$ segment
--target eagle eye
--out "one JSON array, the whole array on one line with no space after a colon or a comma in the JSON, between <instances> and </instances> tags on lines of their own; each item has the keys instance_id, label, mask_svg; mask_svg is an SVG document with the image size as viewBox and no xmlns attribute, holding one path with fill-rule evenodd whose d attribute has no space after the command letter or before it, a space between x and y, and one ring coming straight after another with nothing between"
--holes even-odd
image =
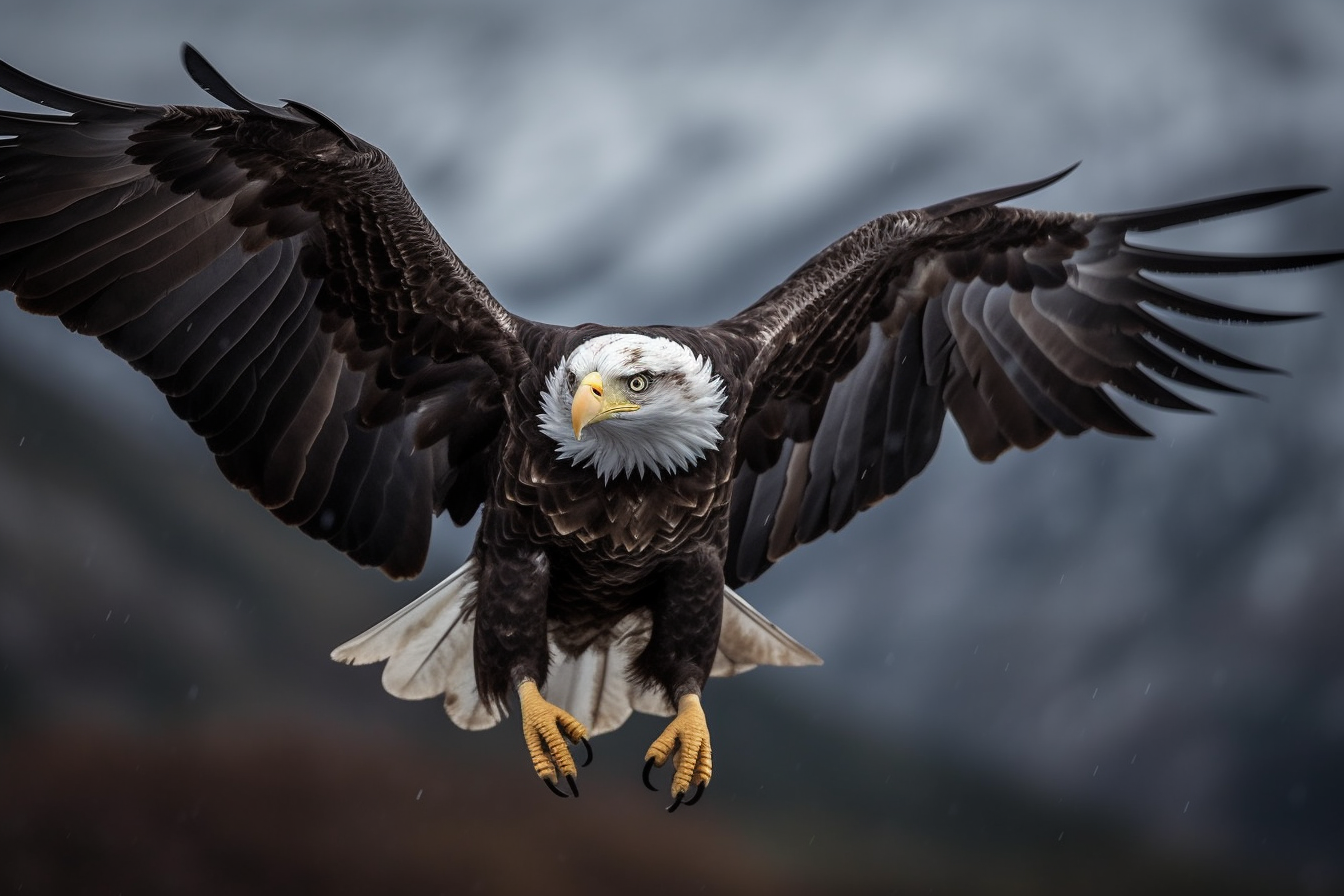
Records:
<instances>
[{"instance_id":1,"label":"eagle eye","mask_svg":"<svg viewBox=\"0 0 1344 896\"><path fill-rule=\"evenodd\" d=\"M642 393L650 386L651 379L648 374L634 374L628 381L628 390L632 393Z\"/></svg>"}]
</instances>

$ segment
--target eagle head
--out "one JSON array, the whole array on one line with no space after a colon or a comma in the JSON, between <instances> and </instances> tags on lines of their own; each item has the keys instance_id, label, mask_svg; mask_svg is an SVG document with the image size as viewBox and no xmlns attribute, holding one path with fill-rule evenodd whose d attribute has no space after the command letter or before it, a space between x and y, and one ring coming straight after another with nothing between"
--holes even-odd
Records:
<instances>
[{"instance_id":1,"label":"eagle head","mask_svg":"<svg viewBox=\"0 0 1344 896\"><path fill-rule=\"evenodd\" d=\"M658 477L690 469L723 440L719 428L726 416L720 409L726 398L724 387L707 358L668 338L620 333L597 336L582 343L561 361L548 376L541 399L540 430L557 443L557 456L578 466L591 467L606 481L617 475L651 472Z\"/></svg>"}]
</instances>

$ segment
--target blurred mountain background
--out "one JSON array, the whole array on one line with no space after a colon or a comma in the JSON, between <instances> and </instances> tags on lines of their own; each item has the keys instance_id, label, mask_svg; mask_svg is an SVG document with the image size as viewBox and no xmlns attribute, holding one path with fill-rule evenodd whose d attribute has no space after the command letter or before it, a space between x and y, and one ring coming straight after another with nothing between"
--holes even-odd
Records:
<instances>
[{"instance_id":1,"label":"blurred mountain background","mask_svg":"<svg viewBox=\"0 0 1344 896\"><path fill-rule=\"evenodd\" d=\"M1268 400L1196 396L1215 416L1138 413L1157 438L1144 442L1087 435L978 465L950 426L934 464L898 496L784 562L743 594L827 661L819 670L759 670L709 687L717 776L703 803L668 818L638 780L643 751L664 723L643 715L597 741L580 800L557 801L535 781L513 724L475 735L454 729L434 701L408 705L382 694L378 669L338 667L326 654L457 567L472 533L440 524L430 567L417 583L392 583L280 524L222 480L210 455L142 378L95 344L0 301L0 887L6 892L517 892L1104 892L1332 893L1344 886L1344 403L1344 265L1330 270L1184 284L1211 298L1276 310L1322 311L1319 320L1261 328L1182 324L1225 348L1292 374L1234 379ZM207 103L176 65L177 44L189 39L244 92L259 100L302 99L389 152L434 223L504 304L525 316L558 321L706 323L744 307L829 241L877 214L1043 175L1083 158L1080 170L1025 205L1083 211L1142 207L1265 186L1320 182L1337 191L1255 215L1160 235L1161 244L1217 251L1310 250L1344 246L1344 7L1336 2L1017 4L491 2L7 2L0 59L76 91L146 102Z\"/></svg>"}]
</instances>

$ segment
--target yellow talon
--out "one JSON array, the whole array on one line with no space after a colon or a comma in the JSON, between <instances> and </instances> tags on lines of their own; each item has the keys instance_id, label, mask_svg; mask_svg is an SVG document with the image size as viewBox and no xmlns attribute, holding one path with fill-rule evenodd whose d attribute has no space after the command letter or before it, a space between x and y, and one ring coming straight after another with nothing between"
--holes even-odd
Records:
<instances>
[{"instance_id":1,"label":"yellow talon","mask_svg":"<svg viewBox=\"0 0 1344 896\"><path fill-rule=\"evenodd\" d=\"M588 761L591 761L591 749L588 745L586 727L567 712L544 699L533 681L525 679L519 687L520 713L525 741L536 773L554 793L562 797L567 796L557 786L560 776L564 777L573 795L578 796L576 781L577 767L565 740L566 736L572 743L583 742L588 751Z\"/></svg>"},{"instance_id":2,"label":"yellow talon","mask_svg":"<svg viewBox=\"0 0 1344 896\"><path fill-rule=\"evenodd\" d=\"M697 786L697 794L685 804L694 804L712 777L712 752L706 718L697 694L687 694L679 700L677 715L646 752L645 782L649 787L648 772L652 766L662 767L677 750L671 792L675 801L668 811L673 811L679 806L692 786Z\"/></svg>"}]
</instances>

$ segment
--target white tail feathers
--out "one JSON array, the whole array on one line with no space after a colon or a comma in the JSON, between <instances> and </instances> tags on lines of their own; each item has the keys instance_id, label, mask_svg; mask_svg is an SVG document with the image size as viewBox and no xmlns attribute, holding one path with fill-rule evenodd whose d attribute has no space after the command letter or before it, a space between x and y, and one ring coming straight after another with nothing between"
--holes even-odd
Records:
<instances>
[{"instance_id":1,"label":"white tail feathers","mask_svg":"<svg viewBox=\"0 0 1344 896\"><path fill-rule=\"evenodd\" d=\"M357 637L336 648L331 655L336 661L360 665L387 660L381 682L389 694L405 699L423 699L445 694L445 710L454 723L468 731L490 728L501 719L494 708L483 703L476 695L475 672L472 658L474 621L466 615L466 600L474 594L476 586L476 561L470 560L451 575L411 603Z\"/></svg>"},{"instance_id":2,"label":"white tail feathers","mask_svg":"<svg viewBox=\"0 0 1344 896\"><path fill-rule=\"evenodd\" d=\"M501 719L496 709L481 702L476 690L473 654L474 619L466 607L476 588L476 563L471 559L450 576L404 608L331 652L333 660L358 665L387 660L381 682L390 694L405 699L423 699L443 694L447 715L458 726L472 731L492 727ZM594 646L577 656L565 655L551 642L551 663L543 695L584 722L594 735L617 729L634 711L670 716L675 711L662 693L629 682L627 668L648 642L650 628L647 610L630 614L617 625L605 646ZM760 665L796 666L821 664L820 658L773 624L729 588L725 587L723 621L718 651L711 673L715 677L736 675Z\"/></svg>"}]
</instances>

